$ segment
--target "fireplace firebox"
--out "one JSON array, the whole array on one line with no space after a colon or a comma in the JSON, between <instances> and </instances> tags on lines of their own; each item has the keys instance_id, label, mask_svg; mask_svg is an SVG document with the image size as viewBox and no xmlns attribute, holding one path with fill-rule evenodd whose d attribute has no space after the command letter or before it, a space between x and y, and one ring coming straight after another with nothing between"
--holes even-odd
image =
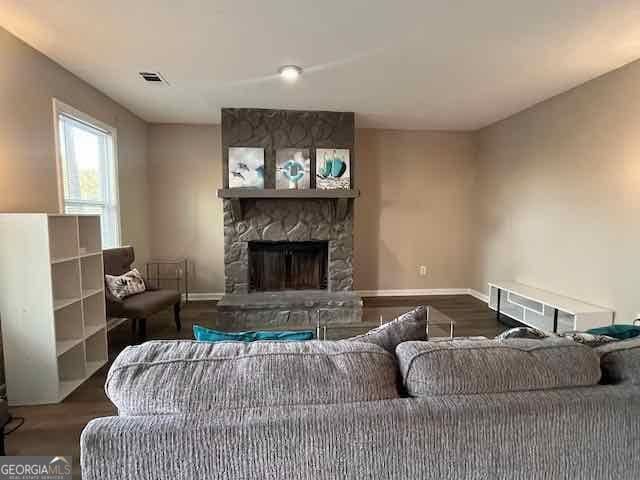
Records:
<instances>
[{"instance_id":1,"label":"fireplace firebox","mask_svg":"<svg viewBox=\"0 0 640 480\"><path fill-rule=\"evenodd\" d=\"M292 290L327 290L328 241L300 241L296 242L282 241L249 241L248 245L249 275L249 292Z\"/></svg>"}]
</instances>

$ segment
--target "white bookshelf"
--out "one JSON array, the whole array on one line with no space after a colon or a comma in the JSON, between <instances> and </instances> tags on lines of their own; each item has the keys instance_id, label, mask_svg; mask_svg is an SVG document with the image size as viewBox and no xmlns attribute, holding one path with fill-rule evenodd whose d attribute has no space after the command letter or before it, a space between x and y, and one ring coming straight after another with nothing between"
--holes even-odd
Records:
<instances>
[{"instance_id":1,"label":"white bookshelf","mask_svg":"<svg viewBox=\"0 0 640 480\"><path fill-rule=\"evenodd\" d=\"M489 282L490 292L488 306L495 311L499 305L500 313L529 326L548 332L554 332L554 326L558 334L569 331L583 331L612 324L614 319L614 310L595 305L516 282Z\"/></svg>"},{"instance_id":2,"label":"white bookshelf","mask_svg":"<svg viewBox=\"0 0 640 480\"><path fill-rule=\"evenodd\" d=\"M107 362L107 327L105 309L102 250L101 245L100 220L99 216L30 214L0 214L0 311L8 401L10 405L26 405L59 403Z\"/></svg>"}]
</instances>

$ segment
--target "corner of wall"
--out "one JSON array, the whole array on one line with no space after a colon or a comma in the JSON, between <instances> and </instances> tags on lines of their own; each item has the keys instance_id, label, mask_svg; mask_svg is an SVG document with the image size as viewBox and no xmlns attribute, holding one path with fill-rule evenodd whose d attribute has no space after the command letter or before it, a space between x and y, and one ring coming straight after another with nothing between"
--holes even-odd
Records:
<instances>
[{"instance_id":1,"label":"corner of wall","mask_svg":"<svg viewBox=\"0 0 640 480\"><path fill-rule=\"evenodd\" d=\"M470 234L471 238L470 243L468 287L473 291L480 292L485 292L485 287L481 279L481 263L483 247L484 243L482 221L486 198L483 194L482 176L483 170L481 151L481 138L484 128L469 131L471 138L473 153L472 152L473 172L472 190L470 197Z\"/></svg>"}]
</instances>

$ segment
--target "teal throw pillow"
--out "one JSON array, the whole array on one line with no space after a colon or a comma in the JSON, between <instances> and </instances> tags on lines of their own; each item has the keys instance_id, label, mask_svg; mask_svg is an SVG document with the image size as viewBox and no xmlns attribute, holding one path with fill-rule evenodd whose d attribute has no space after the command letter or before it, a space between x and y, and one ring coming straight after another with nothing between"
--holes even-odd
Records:
<instances>
[{"instance_id":1,"label":"teal throw pillow","mask_svg":"<svg viewBox=\"0 0 640 480\"><path fill-rule=\"evenodd\" d=\"M224 332L206 328L198 325L193 325L194 338L199 341L212 342L233 341L250 342L262 340L281 341L301 341L312 340L314 336L313 331L257 331L235 332Z\"/></svg>"}]
</instances>

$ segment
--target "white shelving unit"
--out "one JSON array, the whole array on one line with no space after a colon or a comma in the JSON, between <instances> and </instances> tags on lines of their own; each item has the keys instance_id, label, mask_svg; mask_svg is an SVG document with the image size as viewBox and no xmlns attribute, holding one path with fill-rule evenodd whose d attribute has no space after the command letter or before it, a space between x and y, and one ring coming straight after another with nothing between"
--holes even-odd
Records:
<instances>
[{"instance_id":1,"label":"white shelving unit","mask_svg":"<svg viewBox=\"0 0 640 480\"><path fill-rule=\"evenodd\" d=\"M100 225L99 216L30 214L0 214L0 309L8 400L10 405L27 405L59 403L107 362L107 338Z\"/></svg>"},{"instance_id":2,"label":"white shelving unit","mask_svg":"<svg viewBox=\"0 0 640 480\"><path fill-rule=\"evenodd\" d=\"M591 304L519 283L518 282L490 282L489 308L497 311L498 305L500 313L532 327L548 332L584 331L592 328L606 326L612 324L614 319L614 311L610 309Z\"/></svg>"}]
</instances>

